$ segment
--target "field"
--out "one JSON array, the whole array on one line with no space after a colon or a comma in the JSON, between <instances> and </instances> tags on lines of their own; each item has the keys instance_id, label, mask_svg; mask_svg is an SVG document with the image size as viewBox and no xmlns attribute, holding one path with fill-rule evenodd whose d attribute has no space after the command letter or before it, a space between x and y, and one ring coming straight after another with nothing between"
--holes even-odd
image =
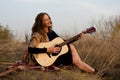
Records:
<instances>
[{"instance_id":1,"label":"field","mask_svg":"<svg viewBox=\"0 0 120 80\"><path fill-rule=\"evenodd\" d=\"M119 70L120 69L119 56L120 55L119 48L120 47L119 38L117 38L114 40L111 39L111 40L98 39L92 36L86 35L87 36L83 39L76 41L74 44L77 49L82 60L90 65L95 68L98 69L98 73L97 74L93 74L83 73L76 67L74 66L73 65L71 69L61 68L61 71L57 72L52 72L36 71L32 70L18 71L13 71L12 73L5 77L1 77L1 80L100 80L104 78L109 79L107 80L114 78L118 79L120 78L118 74L120 73ZM4 71L7 67L13 63L14 63L19 60L23 58L22 57L26 48L28 46L18 41L1 41L0 44L0 57L1 55L0 62L0 72Z\"/></svg>"}]
</instances>

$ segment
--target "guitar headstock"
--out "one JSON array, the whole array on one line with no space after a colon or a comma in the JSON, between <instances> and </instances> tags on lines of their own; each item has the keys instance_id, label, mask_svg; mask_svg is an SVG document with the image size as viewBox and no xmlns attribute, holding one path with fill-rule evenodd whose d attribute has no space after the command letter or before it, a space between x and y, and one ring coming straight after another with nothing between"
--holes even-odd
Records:
<instances>
[{"instance_id":1,"label":"guitar headstock","mask_svg":"<svg viewBox=\"0 0 120 80\"><path fill-rule=\"evenodd\" d=\"M86 30L84 33L89 33L96 32L95 26L94 28L93 26L87 29Z\"/></svg>"}]
</instances>

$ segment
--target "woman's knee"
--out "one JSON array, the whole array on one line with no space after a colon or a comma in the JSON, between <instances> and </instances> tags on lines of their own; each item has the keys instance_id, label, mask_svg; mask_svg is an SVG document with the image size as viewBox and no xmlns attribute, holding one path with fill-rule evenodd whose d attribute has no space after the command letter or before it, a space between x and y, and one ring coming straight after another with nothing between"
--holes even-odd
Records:
<instances>
[{"instance_id":1,"label":"woman's knee","mask_svg":"<svg viewBox=\"0 0 120 80\"><path fill-rule=\"evenodd\" d=\"M73 64L82 64L82 61L80 59L74 58L73 59Z\"/></svg>"},{"instance_id":2,"label":"woman's knee","mask_svg":"<svg viewBox=\"0 0 120 80\"><path fill-rule=\"evenodd\" d=\"M78 53L74 45L72 44L70 44L70 47L71 51L73 54L75 53L79 54Z\"/></svg>"},{"instance_id":3,"label":"woman's knee","mask_svg":"<svg viewBox=\"0 0 120 80\"><path fill-rule=\"evenodd\" d=\"M70 44L70 49L71 49L75 48L73 44Z\"/></svg>"}]
</instances>

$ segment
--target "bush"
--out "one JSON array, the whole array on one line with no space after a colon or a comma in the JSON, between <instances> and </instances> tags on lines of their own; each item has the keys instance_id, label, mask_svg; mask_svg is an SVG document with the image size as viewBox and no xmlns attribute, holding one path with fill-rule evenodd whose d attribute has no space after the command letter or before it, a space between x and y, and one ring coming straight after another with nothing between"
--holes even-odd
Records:
<instances>
[{"instance_id":1,"label":"bush","mask_svg":"<svg viewBox=\"0 0 120 80\"><path fill-rule=\"evenodd\" d=\"M5 26L4 28L4 26L0 24L0 40L11 40L13 37L13 35L11 31L8 26Z\"/></svg>"}]
</instances>

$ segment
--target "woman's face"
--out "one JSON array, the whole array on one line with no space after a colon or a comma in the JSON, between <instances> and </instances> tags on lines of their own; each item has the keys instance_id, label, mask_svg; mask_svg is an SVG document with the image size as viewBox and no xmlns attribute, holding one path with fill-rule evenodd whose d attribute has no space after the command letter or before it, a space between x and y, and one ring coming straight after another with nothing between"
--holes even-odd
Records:
<instances>
[{"instance_id":1,"label":"woman's face","mask_svg":"<svg viewBox=\"0 0 120 80\"><path fill-rule=\"evenodd\" d=\"M48 15L45 14L43 17L43 23L45 27L51 27L52 25L52 23Z\"/></svg>"}]
</instances>

